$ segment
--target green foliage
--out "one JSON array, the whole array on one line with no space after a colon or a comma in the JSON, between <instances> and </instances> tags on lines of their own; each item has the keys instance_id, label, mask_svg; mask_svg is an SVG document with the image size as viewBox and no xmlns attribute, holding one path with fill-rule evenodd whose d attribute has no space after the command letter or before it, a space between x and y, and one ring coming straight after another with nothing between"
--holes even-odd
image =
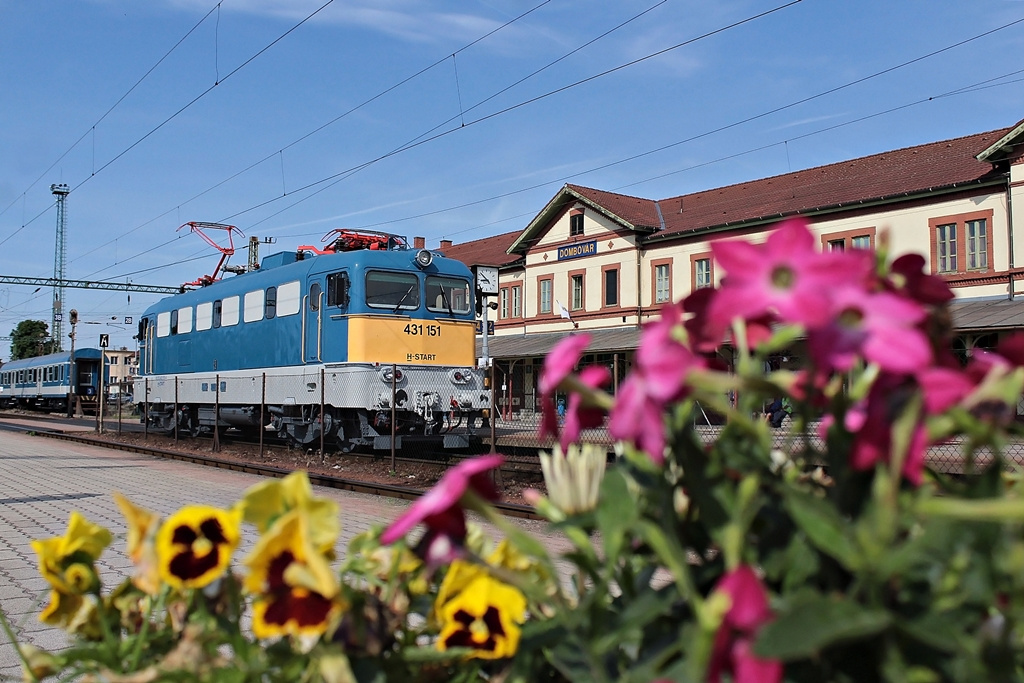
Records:
<instances>
[{"instance_id":1,"label":"green foliage","mask_svg":"<svg viewBox=\"0 0 1024 683\"><path fill-rule=\"evenodd\" d=\"M52 353L55 346L49 336L48 324L38 320L23 320L11 332L11 360L15 360L36 357Z\"/></svg>"}]
</instances>

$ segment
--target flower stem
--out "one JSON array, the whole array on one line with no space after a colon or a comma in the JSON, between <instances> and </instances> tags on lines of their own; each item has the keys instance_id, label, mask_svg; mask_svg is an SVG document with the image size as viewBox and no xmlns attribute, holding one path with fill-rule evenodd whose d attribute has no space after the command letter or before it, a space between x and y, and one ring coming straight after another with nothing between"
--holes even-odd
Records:
<instances>
[{"instance_id":1,"label":"flower stem","mask_svg":"<svg viewBox=\"0 0 1024 683\"><path fill-rule=\"evenodd\" d=\"M38 683L38 679L32 671L28 661L21 649L11 626L2 608L0 608L0 626L17 653L22 664L23 668L26 673L34 683Z\"/></svg>"}]
</instances>

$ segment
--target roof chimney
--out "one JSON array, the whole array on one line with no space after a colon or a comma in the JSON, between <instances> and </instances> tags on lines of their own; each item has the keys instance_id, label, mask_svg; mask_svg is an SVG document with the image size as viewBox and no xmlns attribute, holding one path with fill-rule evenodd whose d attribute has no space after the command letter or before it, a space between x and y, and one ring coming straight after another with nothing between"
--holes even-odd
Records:
<instances>
[{"instance_id":1,"label":"roof chimney","mask_svg":"<svg viewBox=\"0 0 1024 683\"><path fill-rule=\"evenodd\" d=\"M425 248L425 238L417 236L418 237L414 237L414 242L413 246L417 249L421 249Z\"/></svg>"},{"instance_id":2,"label":"roof chimney","mask_svg":"<svg viewBox=\"0 0 1024 683\"><path fill-rule=\"evenodd\" d=\"M440 248L442 251L448 249L452 247L452 240L448 240L442 239L440 242Z\"/></svg>"}]
</instances>

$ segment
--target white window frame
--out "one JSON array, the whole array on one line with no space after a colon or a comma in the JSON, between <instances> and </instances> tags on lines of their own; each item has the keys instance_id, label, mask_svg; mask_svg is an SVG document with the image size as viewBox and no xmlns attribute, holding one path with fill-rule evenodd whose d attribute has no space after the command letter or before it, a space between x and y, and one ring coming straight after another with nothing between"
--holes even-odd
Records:
<instances>
[{"instance_id":1,"label":"white window frame","mask_svg":"<svg viewBox=\"0 0 1024 683\"><path fill-rule=\"evenodd\" d=\"M655 266L655 303L664 303L670 301L671 297L670 276L671 269L669 264L660 264Z\"/></svg>"},{"instance_id":2,"label":"white window frame","mask_svg":"<svg viewBox=\"0 0 1024 683\"><path fill-rule=\"evenodd\" d=\"M213 313L213 302L204 302L197 305L196 310L196 324L195 329L198 331L204 331L212 329Z\"/></svg>"},{"instance_id":3,"label":"white window frame","mask_svg":"<svg viewBox=\"0 0 1024 683\"><path fill-rule=\"evenodd\" d=\"M262 320L264 316L265 292L263 289L247 292L244 296L243 322L248 323Z\"/></svg>"},{"instance_id":4,"label":"white window frame","mask_svg":"<svg viewBox=\"0 0 1024 683\"><path fill-rule=\"evenodd\" d=\"M157 337L162 338L170 336L171 330L171 312L168 311L158 313L157 318Z\"/></svg>"},{"instance_id":5,"label":"white window frame","mask_svg":"<svg viewBox=\"0 0 1024 683\"><path fill-rule=\"evenodd\" d=\"M297 314L301 307L301 293L299 281L291 281L278 286L277 291L277 306L276 317L282 317Z\"/></svg>"},{"instance_id":6,"label":"white window frame","mask_svg":"<svg viewBox=\"0 0 1024 683\"><path fill-rule=\"evenodd\" d=\"M193 322L192 307L189 306L178 310L178 334L185 334L190 333L193 329Z\"/></svg>"}]
</instances>

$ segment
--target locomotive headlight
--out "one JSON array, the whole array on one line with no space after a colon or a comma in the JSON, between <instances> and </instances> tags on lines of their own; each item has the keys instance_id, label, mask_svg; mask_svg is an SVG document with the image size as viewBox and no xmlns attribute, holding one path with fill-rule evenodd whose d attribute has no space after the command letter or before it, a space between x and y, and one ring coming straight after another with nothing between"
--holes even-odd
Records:
<instances>
[{"instance_id":1,"label":"locomotive headlight","mask_svg":"<svg viewBox=\"0 0 1024 683\"><path fill-rule=\"evenodd\" d=\"M379 376L384 383L390 384L392 381L392 377L394 377L394 381L397 383L403 379L404 375L400 369L395 368L394 372L390 366L385 366L379 372Z\"/></svg>"},{"instance_id":2,"label":"locomotive headlight","mask_svg":"<svg viewBox=\"0 0 1024 683\"><path fill-rule=\"evenodd\" d=\"M433 259L433 255L428 249L420 249L415 256L415 263L419 268L424 269L431 265Z\"/></svg>"},{"instance_id":3,"label":"locomotive headlight","mask_svg":"<svg viewBox=\"0 0 1024 683\"><path fill-rule=\"evenodd\" d=\"M458 385L467 385L472 379L473 375L471 369L462 368L458 368L449 372L449 378L452 383Z\"/></svg>"}]
</instances>

